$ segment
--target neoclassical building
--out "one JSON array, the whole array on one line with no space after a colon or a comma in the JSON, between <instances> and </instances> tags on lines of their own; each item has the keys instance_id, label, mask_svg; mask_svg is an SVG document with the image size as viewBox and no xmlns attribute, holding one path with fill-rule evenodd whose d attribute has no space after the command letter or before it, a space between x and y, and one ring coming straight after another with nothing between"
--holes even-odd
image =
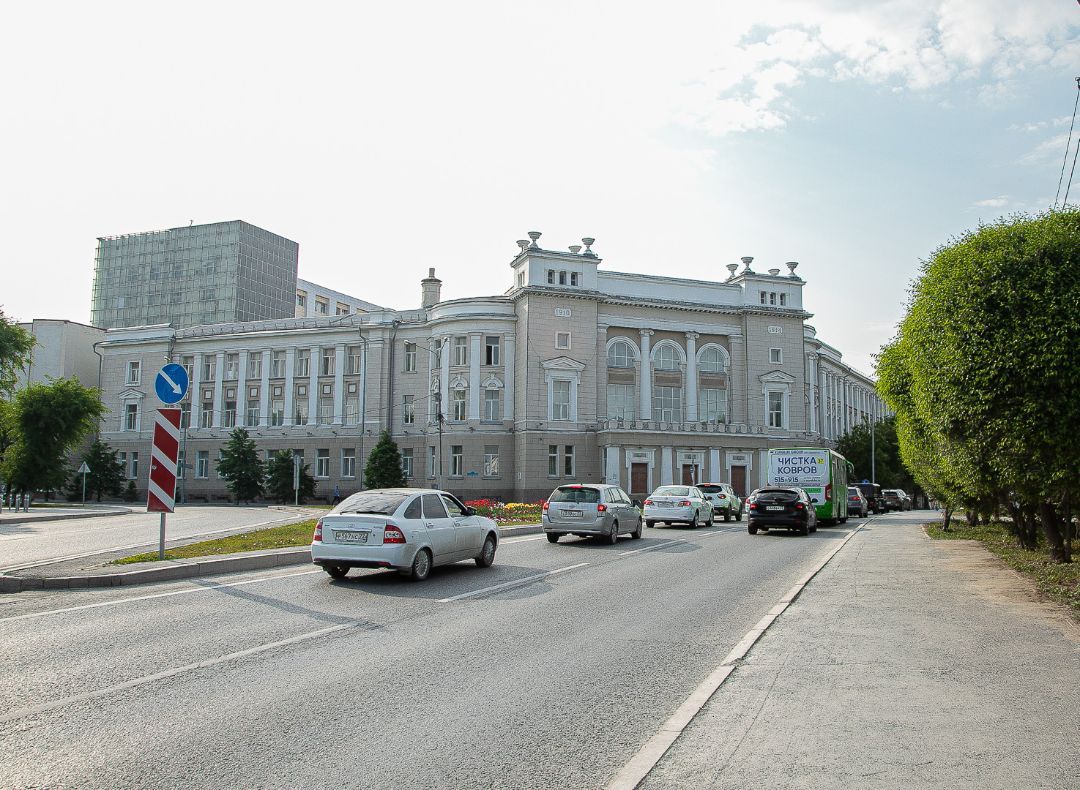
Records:
<instances>
[{"instance_id":1,"label":"neoclassical building","mask_svg":"<svg viewBox=\"0 0 1080 790\"><path fill-rule=\"evenodd\" d=\"M303 456L325 497L337 486L344 495L362 486L362 466L380 431L389 430L399 445L410 485L444 487L464 496L534 501L566 481L615 482L634 494L646 494L660 483L726 480L745 493L761 484L768 447L830 445L853 425L885 415L871 379L843 363L839 350L818 339L803 305L803 282L793 262L758 274L750 257L729 265L722 280L694 280L606 271L587 238L567 251L543 249L534 231L510 262L510 288L500 295L442 301L434 268L420 284L420 308L191 327L155 326L109 330L99 348L103 356L103 396L109 411L101 436L120 452L140 491L145 490L156 397L152 379L163 363L175 360L186 367L192 384L182 406L185 427L183 497L211 501L227 496L215 469L219 451L232 429L243 425L266 454L286 448Z\"/></svg>"}]
</instances>

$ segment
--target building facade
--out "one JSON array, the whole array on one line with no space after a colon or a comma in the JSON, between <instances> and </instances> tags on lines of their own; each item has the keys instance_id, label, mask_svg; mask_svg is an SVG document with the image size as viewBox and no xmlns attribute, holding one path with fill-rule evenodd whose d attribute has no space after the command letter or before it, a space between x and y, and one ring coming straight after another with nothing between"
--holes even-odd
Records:
<instances>
[{"instance_id":1,"label":"building facade","mask_svg":"<svg viewBox=\"0 0 1080 790\"><path fill-rule=\"evenodd\" d=\"M193 383L183 403L185 480L181 489L188 499L225 499L225 484L216 475L217 454L234 427L245 426L265 453L286 449L303 456L325 497L337 485L344 495L362 486L362 466L381 429L390 431L400 447L410 485L445 487L467 498L486 496L522 501L546 497L555 486L569 481L617 483L637 496L669 482L727 480L744 493L762 484L769 447L830 446L853 425L885 415L871 379L844 364L839 351L818 339L802 303L803 282L794 264L757 274L749 257L728 266L729 276L719 282L604 271L589 239L565 252L540 248L535 232L510 263L511 286L504 294L443 301L434 269L422 280L420 308L178 328L163 326L110 330L103 345L108 416L102 437L129 460L129 473L144 490L155 399L151 378L166 358L184 364Z\"/></svg>"},{"instance_id":2,"label":"building facade","mask_svg":"<svg viewBox=\"0 0 1080 790\"><path fill-rule=\"evenodd\" d=\"M239 220L99 238L96 253L91 322L95 327L109 328L169 324L176 327L292 317L294 313L299 245L293 241Z\"/></svg>"},{"instance_id":3,"label":"building facade","mask_svg":"<svg viewBox=\"0 0 1080 790\"><path fill-rule=\"evenodd\" d=\"M368 313L384 309L371 303L299 278L296 287L296 297L294 317L299 318L309 317L311 318Z\"/></svg>"},{"instance_id":4,"label":"building facade","mask_svg":"<svg viewBox=\"0 0 1080 790\"><path fill-rule=\"evenodd\" d=\"M71 321L55 319L35 319L18 325L34 338L34 344L28 364L17 373L17 388L22 388L31 383L45 383L60 378L75 378L85 387L97 387L100 357L95 353L95 344L104 339L106 330Z\"/></svg>"}]
</instances>

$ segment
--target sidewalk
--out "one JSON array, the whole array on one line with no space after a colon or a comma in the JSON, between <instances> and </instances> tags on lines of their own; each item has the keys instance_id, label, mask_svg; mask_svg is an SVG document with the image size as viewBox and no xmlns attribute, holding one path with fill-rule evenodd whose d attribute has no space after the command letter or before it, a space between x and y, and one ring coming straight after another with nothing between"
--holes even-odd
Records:
<instances>
[{"instance_id":1,"label":"sidewalk","mask_svg":"<svg viewBox=\"0 0 1080 790\"><path fill-rule=\"evenodd\" d=\"M851 539L759 640L639 787L648 788L962 788L1080 788L1080 627L1061 609L1038 601L1032 584L999 563L976 542L929 540L918 526L930 516L924 510L876 519Z\"/></svg>"},{"instance_id":2,"label":"sidewalk","mask_svg":"<svg viewBox=\"0 0 1080 790\"><path fill-rule=\"evenodd\" d=\"M145 509L116 505L100 505L94 504L66 506L52 506L42 507L31 504L29 512L18 511L13 508L4 507L0 517L0 525L7 524L50 521L118 515L123 515Z\"/></svg>"}]
</instances>

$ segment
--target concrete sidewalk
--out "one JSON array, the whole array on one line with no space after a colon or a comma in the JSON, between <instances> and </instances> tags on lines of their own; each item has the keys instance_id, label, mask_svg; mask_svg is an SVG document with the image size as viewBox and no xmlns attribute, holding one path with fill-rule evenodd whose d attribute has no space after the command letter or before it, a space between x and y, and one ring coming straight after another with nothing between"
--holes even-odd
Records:
<instances>
[{"instance_id":1,"label":"concrete sidewalk","mask_svg":"<svg viewBox=\"0 0 1080 790\"><path fill-rule=\"evenodd\" d=\"M1063 609L1039 601L1033 585L1001 564L976 542L928 540L919 526L930 514L915 512L877 518L851 539L761 638L641 784L645 788L1080 788L1080 628Z\"/></svg>"},{"instance_id":2,"label":"concrete sidewalk","mask_svg":"<svg viewBox=\"0 0 1080 790\"><path fill-rule=\"evenodd\" d=\"M33 522L39 522L98 517L127 514L146 509L115 505L98 505L50 506L44 507L31 505L30 510L26 512L12 508L4 507L0 517L0 525Z\"/></svg>"}]
</instances>

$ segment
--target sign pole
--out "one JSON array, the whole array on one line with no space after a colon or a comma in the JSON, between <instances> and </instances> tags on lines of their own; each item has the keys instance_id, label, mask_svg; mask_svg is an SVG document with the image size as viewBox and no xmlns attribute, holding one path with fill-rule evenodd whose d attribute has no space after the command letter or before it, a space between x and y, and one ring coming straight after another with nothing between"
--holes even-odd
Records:
<instances>
[{"instance_id":1,"label":"sign pole","mask_svg":"<svg viewBox=\"0 0 1080 790\"><path fill-rule=\"evenodd\" d=\"M294 453L293 458L294 473L293 477L294 491L294 507L298 507L298 496L300 484L300 457Z\"/></svg>"},{"instance_id":2,"label":"sign pole","mask_svg":"<svg viewBox=\"0 0 1080 790\"><path fill-rule=\"evenodd\" d=\"M159 560L165 560L165 539L166 517L166 512L160 512L159 537Z\"/></svg>"},{"instance_id":3,"label":"sign pole","mask_svg":"<svg viewBox=\"0 0 1080 790\"><path fill-rule=\"evenodd\" d=\"M82 475L82 505L85 506L86 496L86 472L84 471Z\"/></svg>"}]
</instances>

